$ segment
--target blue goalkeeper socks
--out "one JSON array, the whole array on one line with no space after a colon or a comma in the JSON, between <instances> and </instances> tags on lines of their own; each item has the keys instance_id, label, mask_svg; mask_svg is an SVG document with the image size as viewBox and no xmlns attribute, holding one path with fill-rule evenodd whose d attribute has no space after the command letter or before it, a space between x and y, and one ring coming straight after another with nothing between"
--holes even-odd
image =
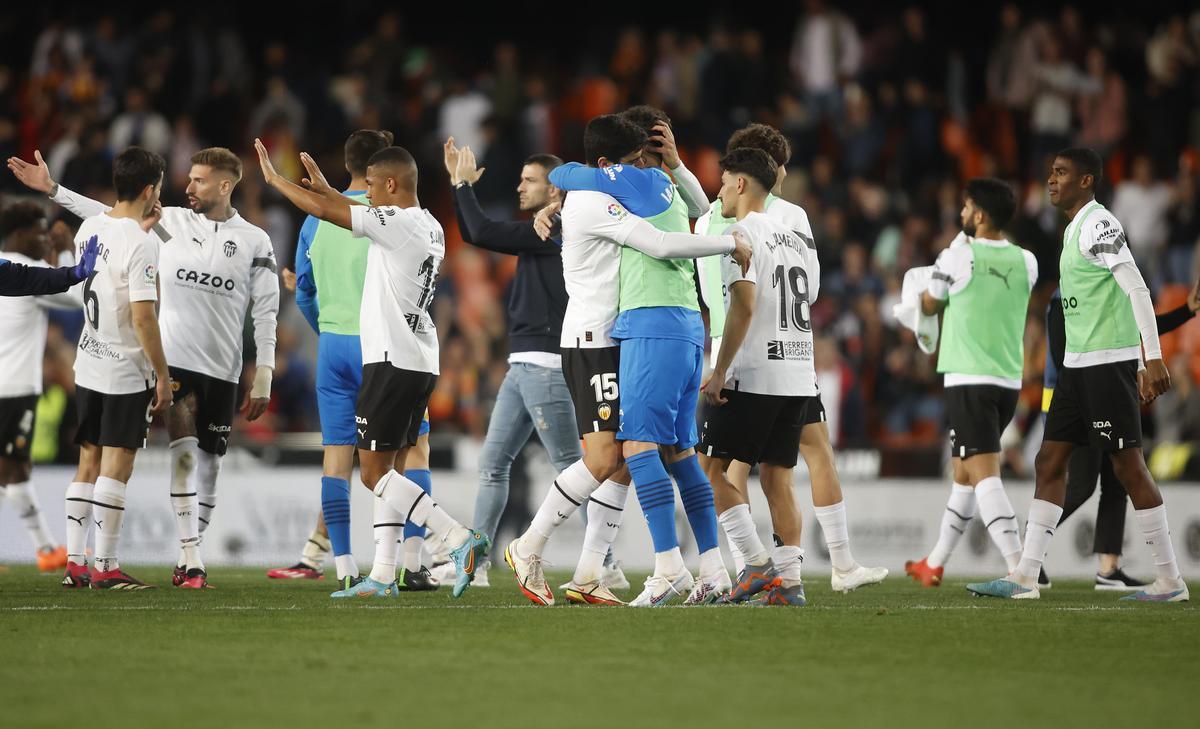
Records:
<instances>
[{"instance_id":1,"label":"blue goalkeeper socks","mask_svg":"<svg viewBox=\"0 0 1200 729\"><path fill-rule=\"evenodd\" d=\"M669 465L668 467L677 484L688 520L696 540L698 549L702 554L718 546L718 524L715 508L713 492L710 482L699 465L697 455L693 455Z\"/></svg>"},{"instance_id":2,"label":"blue goalkeeper socks","mask_svg":"<svg viewBox=\"0 0 1200 729\"><path fill-rule=\"evenodd\" d=\"M637 454L626 459L640 505L647 521L655 552L660 553L676 549L678 545L674 519L675 509L675 497L671 482L657 449Z\"/></svg>"},{"instance_id":3,"label":"blue goalkeeper socks","mask_svg":"<svg viewBox=\"0 0 1200 729\"><path fill-rule=\"evenodd\" d=\"M322 479L322 489L321 494L323 515L333 552L335 557L350 553L350 496L349 483L345 480L325 475Z\"/></svg>"},{"instance_id":4,"label":"blue goalkeeper socks","mask_svg":"<svg viewBox=\"0 0 1200 729\"><path fill-rule=\"evenodd\" d=\"M428 469L409 469L404 472L405 477L418 485L427 495L431 495L432 487L431 471ZM425 527L409 523L405 523L402 538L406 540L413 537L419 537L424 538L427 532Z\"/></svg>"}]
</instances>

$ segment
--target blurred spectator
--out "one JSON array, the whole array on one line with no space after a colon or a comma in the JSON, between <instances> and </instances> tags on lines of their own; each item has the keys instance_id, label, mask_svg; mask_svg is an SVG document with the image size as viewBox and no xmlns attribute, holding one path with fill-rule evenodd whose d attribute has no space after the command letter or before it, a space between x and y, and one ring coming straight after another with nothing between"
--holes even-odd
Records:
<instances>
[{"instance_id":1,"label":"blurred spectator","mask_svg":"<svg viewBox=\"0 0 1200 729\"><path fill-rule=\"evenodd\" d=\"M1079 97L1077 105L1081 128L1077 140L1079 145L1093 148L1105 158L1125 136L1127 125L1126 88L1123 79L1108 67L1108 61L1103 51L1093 47L1086 55L1086 71L1091 80L1091 91L1084 93Z\"/></svg>"},{"instance_id":2,"label":"blurred spectator","mask_svg":"<svg viewBox=\"0 0 1200 729\"><path fill-rule=\"evenodd\" d=\"M1032 104L1030 124L1033 137L1032 142L1031 173L1039 174L1048 169L1046 163L1053 154L1069 144L1072 125L1072 110L1075 98L1082 93L1096 93L1100 88L1099 81L1082 73L1071 61L1064 57L1061 41L1054 35L1043 40L1041 46L1041 62L1035 67L1036 89Z\"/></svg>"},{"instance_id":3,"label":"blurred spectator","mask_svg":"<svg viewBox=\"0 0 1200 729\"><path fill-rule=\"evenodd\" d=\"M840 122L842 111L842 84L856 75L860 66L862 54L859 34L853 22L838 11L829 9L823 0L805 0L805 10L797 26L791 47L790 68L794 79L804 95L804 102L815 124L828 117L835 126Z\"/></svg>"},{"instance_id":4,"label":"blurred spectator","mask_svg":"<svg viewBox=\"0 0 1200 729\"><path fill-rule=\"evenodd\" d=\"M1147 280L1155 289L1161 282L1161 255L1167 243L1167 213L1173 197L1171 185L1155 179L1152 161L1146 154L1139 154L1133 158L1130 178L1117 184L1111 210L1122 223L1132 251Z\"/></svg>"},{"instance_id":5,"label":"blurred spectator","mask_svg":"<svg viewBox=\"0 0 1200 729\"><path fill-rule=\"evenodd\" d=\"M124 111L113 120L109 134L109 145L112 150L120 150L130 146L139 146L166 157L170 143L171 129L165 117L160 113L149 107L149 100L144 89L134 87L125 92Z\"/></svg>"},{"instance_id":6,"label":"blurred spectator","mask_svg":"<svg viewBox=\"0 0 1200 729\"><path fill-rule=\"evenodd\" d=\"M1200 441L1200 391L1193 380L1188 356L1182 354L1175 357L1170 364L1172 388L1156 401L1156 413L1157 439L1169 442Z\"/></svg>"}]
</instances>

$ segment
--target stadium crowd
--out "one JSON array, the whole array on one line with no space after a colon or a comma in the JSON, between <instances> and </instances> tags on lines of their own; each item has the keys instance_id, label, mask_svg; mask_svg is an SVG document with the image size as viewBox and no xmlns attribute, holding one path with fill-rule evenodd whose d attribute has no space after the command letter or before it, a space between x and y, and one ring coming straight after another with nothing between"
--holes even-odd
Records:
<instances>
[{"instance_id":1,"label":"stadium crowd","mask_svg":"<svg viewBox=\"0 0 1200 729\"><path fill-rule=\"evenodd\" d=\"M940 377L891 314L905 269L930 263L958 232L962 182L987 174L1014 182L1022 202L1008 235L1037 256L1042 278L1032 300L1020 424L1029 429L1039 413L1045 348L1042 316L1055 284L1063 226L1044 189L1046 155L1068 144L1088 145L1106 155L1104 201L1121 221L1160 309L1182 304L1196 278L1200 214L1200 14L1089 17L1073 4L1049 13L997 5L993 24L968 37L918 7L889 7L848 15L819 0L806 1L785 35L719 22L695 28L629 27L564 59L514 39L493 41L475 53L423 40L421 28L393 12L327 37L318 56L299 38L251 39L245 27L162 8L144 18L129 12L48 12L40 34L4 49L0 69L0 156L30 159L39 148L62 185L104 201L110 196L110 159L127 145L138 144L167 158L164 203L181 200L192 153L207 145L227 145L250 160L252 139L263 138L283 175L299 179L298 150L309 150L338 185L341 143L354 128L387 128L418 157L422 200L446 227L447 253L434 313L442 344L442 375L430 406L434 430L482 434L506 364L505 295L516 260L466 246L457 230L440 145L449 136L472 148L487 171L475 189L486 211L499 218L516 217L515 188L523 159L538 151L578 160L584 122L639 102L664 108L671 117L683 157L711 195L719 186L718 158L730 133L752 120L782 128L794 147L783 195L808 210L824 272L821 300L814 308L818 369L841 388L824 392L836 440L843 445L938 443L943 427ZM311 364L316 339L287 300L282 307L271 414L242 430L250 438L316 427ZM1162 340L1177 388L1155 405L1160 438L1197 439L1200 413L1200 326L1190 324ZM251 173L234 199L243 216L269 232L280 261L292 260L300 221L297 211ZM82 316L56 313L47 353L47 394L59 418L38 417L41 428L70 422L70 362ZM0 175L5 199L25 194L11 175Z\"/></svg>"}]
</instances>

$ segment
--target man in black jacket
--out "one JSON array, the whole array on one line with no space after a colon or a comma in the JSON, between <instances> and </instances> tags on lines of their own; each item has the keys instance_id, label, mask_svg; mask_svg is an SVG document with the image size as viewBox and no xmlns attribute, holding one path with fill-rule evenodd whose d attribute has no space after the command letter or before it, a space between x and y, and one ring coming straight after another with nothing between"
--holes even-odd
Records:
<instances>
[{"instance_id":1,"label":"man in black jacket","mask_svg":"<svg viewBox=\"0 0 1200 729\"><path fill-rule=\"evenodd\" d=\"M479 463L480 482L473 524L495 541L498 523L508 501L510 469L535 429L556 471L560 472L582 457L573 405L563 376L559 340L568 298L563 278L560 241L541 239L534 230L532 221L496 221L486 216L472 188L483 173L469 148L457 148L452 137L444 145L445 164L450 175L459 227L464 240L481 249L519 257L508 303L510 366L496 398ZM560 191L549 184L548 173L563 162L556 156L539 153L526 159L517 188L520 211L531 214L560 199ZM605 568L605 583L616 590L629 587L618 565ZM476 570L475 586L487 586L488 561Z\"/></svg>"}]
</instances>

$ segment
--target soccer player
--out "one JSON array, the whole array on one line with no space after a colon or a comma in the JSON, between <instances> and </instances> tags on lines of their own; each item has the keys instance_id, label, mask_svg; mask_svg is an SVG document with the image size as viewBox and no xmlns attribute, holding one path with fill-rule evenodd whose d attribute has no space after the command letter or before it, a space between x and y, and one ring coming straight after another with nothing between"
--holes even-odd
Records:
<instances>
[{"instance_id":1,"label":"soccer player","mask_svg":"<svg viewBox=\"0 0 1200 729\"><path fill-rule=\"evenodd\" d=\"M257 364L253 385L245 392L240 409L251 422L267 411L274 361L279 291L273 248L266 232L242 218L231 205L231 196L242 175L242 160L227 148L212 147L193 154L186 193L189 207L165 207L155 232L161 240L162 291L161 318L163 344L169 362L176 403L167 413L172 471L170 493L181 548L173 576L173 585L200 590L207 586L207 575L200 553L200 542L217 502L216 484L238 402L238 389L242 368L243 324L248 306L254 323ZM109 209L103 204L56 184L39 152L35 152L37 165L10 159L10 168L26 186L42 192L80 217L95 216Z\"/></svg>"},{"instance_id":2,"label":"soccer player","mask_svg":"<svg viewBox=\"0 0 1200 729\"><path fill-rule=\"evenodd\" d=\"M300 155L309 176L308 190L283 179L276 172L263 143L254 141L265 180L304 212L370 239L359 322L363 361L362 380L355 412L361 480L375 495L376 553L371 575L354 586L333 593L334 597L390 597L396 595L397 524L425 526L449 547L459 572L452 593L457 598L470 586L478 560L487 552L487 536L461 526L437 505L421 486L402 475L409 450L416 444L420 426L439 371L439 345L433 322L429 313L445 248L443 228L417 201L417 167L410 153L393 145L377 152L368 160L365 181L370 207L335 192L309 155Z\"/></svg>"},{"instance_id":3,"label":"soccer player","mask_svg":"<svg viewBox=\"0 0 1200 729\"><path fill-rule=\"evenodd\" d=\"M717 522L710 485L695 456L695 417L703 365L704 330L696 293L693 261L656 259L630 248L622 249L619 313L613 337L621 343L626 396L618 435L630 468L640 471L652 492L666 472L662 467L662 456L677 484L700 552L700 578L685 591L676 583L668 590L659 582L644 592L642 602L661 602L676 591L687 592L686 604L705 604L715 601L733 587L719 551ZM627 110L621 115L647 132L648 141L638 165L595 169L572 163L552 172L552 181L566 190L591 190L607 193L635 214L664 232L691 232L690 218L700 217L710 207L697 178L681 163L668 116L657 108L642 105ZM690 371L685 364L699 350L701 371ZM624 493L617 500L599 497L598 502L624 506ZM675 573L681 581L692 582L690 571ZM663 171L668 169L677 183Z\"/></svg>"},{"instance_id":4,"label":"soccer player","mask_svg":"<svg viewBox=\"0 0 1200 729\"><path fill-rule=\"evenodd\" d=\"M118 154L113 163L113 179L118 201L113 208L85 220L74 238L82 250L83 242L96 235L101 246L96 268L82 290L86 322L77 347L75 369L79 427L75 439L81 450L78 469L66 493L67 542L68 560L63 586L70 588L134 590L152 587L120 570L117 551L124 511L126 484L131 476L137 451L145 445L151 415L164 412L172 403L172 389L155 310L158 287L159 243L149 231L162 213L158 204L165 164L161 156L133 146ZM95 559L93 571L89 575L85 553L89 521L95 526Z\"/></svg>"},{"instance_id":5,"label":"soccer player","mask_svg":"<svg viewBox=\"0 0 1200 729\"><path fill-rule=\"evenodd\" d=\"M749 260L749 245L730 236L698 236L682 232L667 232L634 215L609 194L587 190L569 192L562 207L563 272L569 297L561 341L564 369L585 447L583 458L558 475L527 531L507 547L505 556L524 594L537 604L553 604L553 594L545 583L540 554L553 531L622 467L622 452L615 439L621 421L620 348L613 334L618 320L624 270L623 250L629 247L659 259L680 258L735 252L735 258L746 265ZM656 572L648 583L659 604L692 588L692 579L680 556L674 524L674 494L655 443L638 462L655 461L659 474L638 481L637 472L632 472L642 508L649 522L656 553ZM584 146L587 165L618 176L625 165L636 165L648 140L645 130L621 115L605 115L593 118L584 130ZM683 410L661 425L671 431L671 443L682 441L676 430L685 428ZM607 501L610 510L604 524L619 525L621 506ZM686 417L694 429L694 412L687 412ZM673 365L665 361L655 365L662 369ZM538 216L545 216L552 208L545 208ZM680 397L682 382L673 396ZM672 291L682 285L674 280ZM656 366L644 361L642 367Z\"/></svg>"},{"instance_id":6,"label":"soccer player","mask_svg":"<svg viewBox=\"0 0 1200 729\"><path fill-rule=\"evenodd\" d=\"M451 137L444 146L445 162L453 188L459 227L465 241L482 249L518 257L509 305L509 367L499 391L479 460L480 485L475 506L475 524L493 540L509 494L509 475L516 456L536 431L553 467L560 473L582 457L573 404L562 372L562 357L559 345L567 295L562 273L561 241L541 239L531 221L497 221L489 218L478 202L473 186L482 174L470 147L458 148ZM561 203L561 192L549 182L548 175L563 162L553 155L537 154L526 159L517 188L520 210L535 213L551 203ZM629 486L615 481L602 485L585 511L595 511L600 500L617 501ZM607 589L621 589L629 587L619 566L610 562L599 579ZM602 561L610 553L605 543L585 542L585 551L599 554ZM475 584L486 585L488 561L478 570ZM568 600L577 593L567 592Z\"/></svg>"},{"instance_id":7,"label":"soccer player","mask_svg":"<svg viewBox=\"0 0 1200 729\"><path fill-rule=\"evenodd\" d=\"M1016 516L1002 483L1000 435L1013 418L1021 389L1024 359L1024 333L1030 294L1039 274L1035 255L1007 241L1002 232L1016 210L1016 198L1011 186L999 180L981 177L967 182L960 218L967 243L946 248L936 259L927 292L922 293L922 309L926 316L944 312L937 368L944 376L954 477L954 484L942 519L937 542L927 558L906 562L906 574L926 587L941 585L945 564L977 510L1011 572L1020 558L1021 547Z\"/></svg>"},{"instance_id":8,"label":"soccer player","mask_svg":"<svg viewBox=\"0 0 1200 729\"><path fill-rule=\"evenodd\" d=\"M818 402L810 309L820 289L815 249L782 223L764 214L766 199L777 179L777 163L764 151L751 147L734 148L721 159L722 185L719 196L723 208L737 220L735 230L742 231L754 246L751 266L744 274L734 262L725 260L723 280L728 300L719 357L704 388L705 402L700 413L702 463L712 482L721 521L732 544L736 544L745 561L728 600L741 603L768 589L760 604L802 606L806 603L802 580L801 515L795 500L792 473L797 461L806 410ZM724 476L734 459L749 464L760 464L760 477L769 504L773 526L781 544L770 553L757 536L744 489L733 486Z\"/></svg>"},{"instance_id":9,"label":"soccer player","mask_svg":"<svg viewBox=\"0 0 1200 729\"><path fill-rule=\"evenodd\" d=\"M846 592L884 580L889 572L886 568L862 566L854 559L850 545L847 515L824 409L818 392L814 405L805 409L806 421L801 432L799 451L809 471L814 512L821 527L832 565L831 586L834 591ZM779 131L765 124L751 124L733 134L727 144L727 153L738 148L755 148L766 152L777 165L777 181L764 203L764 214L782 223L810 247L816 247L806 211L774 194L784 179L791 152L789 142ZM702 295L709 311L714 363L719 354L726 306L718 259L710 258L697 260ZM719 197L696 223L696 233L719 234L735 222L725 214ZM725 473L727 480L743 494L747 493L750 465L735 459ZM740 571L744 565L744 557L731 541L735 569ZM819 277L819 261L814 257L809 263Z\"/></svg>"},{"instance_id":10,"label":"soccer player","mask_svg":"<svg viewBox=\"0 0 1200 729\"><path fill-rule=\"evenodd\" d=\"M301 228L295 257L296 283L296 304L319 336L316 386L324 452L321 494L322 513L295 566L267 571L270 578L321 578L324 554L332 549L340 589L351 588L360 576L350 548L350 484L354 462L354 446L357 439L354 410L361 382L362 366L359 319L369 243L337 225L308 216ZM345 167L351 178L349 189L342 194L366 203L366 165L371 156L392 144L393 135L388 131L358 130L348 137L344 146ZM405 563L398 583L402 589L425 590L437 588L419 561L423 530L405 526ZM411 463L404 474L427 490L432 486L428 468L428 423L423 421L416 451L409 455L412 462L422 455L426 465Z\"/></svg>"},{"instance_id":11,"label":"soccer player","mask_svg":"<svg viewBox=\"0 0 1200 729\"><path fill-rule=\"evenodd\" d=\"M1135 517L1155 560L1156 581L1122 600L1176 602L1189 600L1188 589L1180 574L1171 541L1163 498L1146 466L1141 450L1142 440L1139 404L1151 401L1170 387L1170 377L1162 358L1151 297L1131 253L1120 222L1095 199L1095 189L1101 175L1102 161L1094 150L1069 147L1054 158L1048 181L1049 201L1069 218L1060 259L1060 283L1066 338L1063 366L1047 418L1043 443L1037 457L1035 497L1028 516L1022 558L1007 577L966 586L973 594L1015 599L1036 599L1041 596L1037 582L1041 566L1062 514L1065 497L1067 463L1076 445L1104 450L1134 506ZM1145 368L1138 369L1144 350Z\"/></svg>"},{"instance_id":12,"label":"soccer player","mask_svg":"<svg viewBox=\"0 0 1200 729\"><path fill-rule=\"evenodd\" d=\"M11 502L34 543L38 569L42 572L58 572L66 567L67 551L52 536L30 480L32 469L31 451L38 402L43 386L43 365L49 309L79 309L82 305L81 287L76 286L62 293L14 298L0 296L0 499ZM49 269L47 261L70 257L74 244L69 230L60 222L53 231L48 228L44 206L30 202L17 202L0 211L0 260L41 272Z\"/></svg>"}]
</instances>

